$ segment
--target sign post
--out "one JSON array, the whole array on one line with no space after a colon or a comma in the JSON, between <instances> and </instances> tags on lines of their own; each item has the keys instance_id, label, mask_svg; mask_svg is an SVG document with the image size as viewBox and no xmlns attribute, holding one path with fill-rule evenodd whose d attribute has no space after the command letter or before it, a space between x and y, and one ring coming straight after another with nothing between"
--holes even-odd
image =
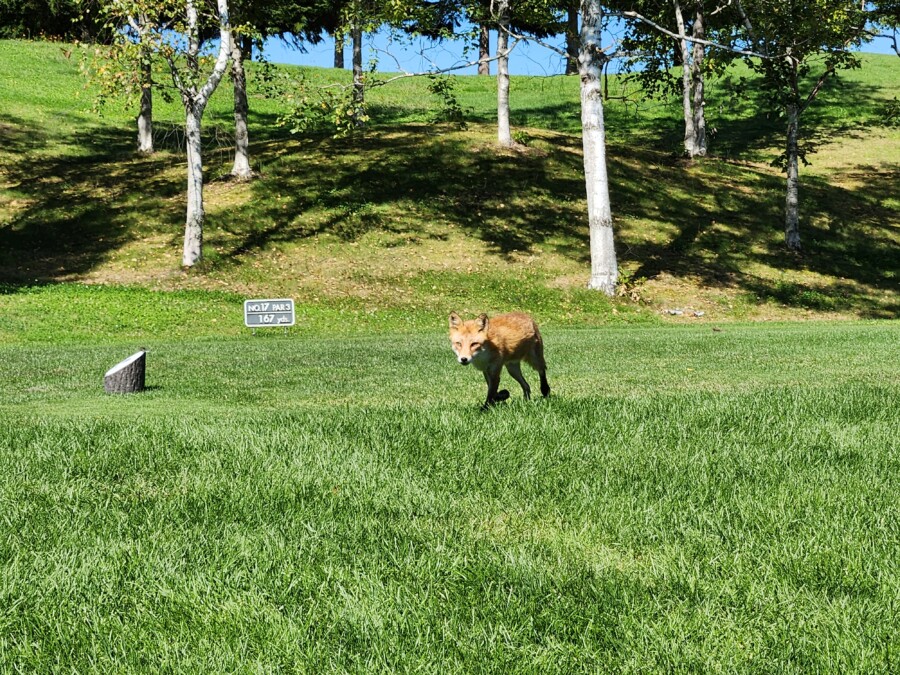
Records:
<instances>
[{"instance_id":1,"label":"sign post","mask_svg":"<svg viewBox=\"0 0 900 675\"><path fill-rule=\"evenodd\" d=\"M294 303L292 299L255 299L244 301L244 316L245 326L255 329L259 327L281 327L286 328L295 325L295 314Z\"/></svg>"}]
</instances>

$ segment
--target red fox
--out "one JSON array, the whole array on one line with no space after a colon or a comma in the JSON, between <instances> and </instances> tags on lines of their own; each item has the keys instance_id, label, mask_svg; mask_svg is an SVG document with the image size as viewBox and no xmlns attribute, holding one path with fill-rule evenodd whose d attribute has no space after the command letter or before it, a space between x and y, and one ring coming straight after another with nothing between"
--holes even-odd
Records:
<instances>
[{"instance_id":1,"label":"red fox","mask_svg":"<svg viewBox=\"0 0 900 675\"><path fill-rule=\"evenodd\" d=\"M526 400L530 399L530 388L521 371L520 363L522 359L539 373L542 394L545 398L551 393L547 378L542 339L536 323L529 314L513 313L499 315L489 318L485 313L473 320L463 321L455 311L449 315L450 341L461 365L472 364L483 373L488 387L487 398L483 407L487 408L495 403L509 399L509 390L498 390L501 371L505 364L508 373L521 385Z\"/></svg>"}]
</instances>

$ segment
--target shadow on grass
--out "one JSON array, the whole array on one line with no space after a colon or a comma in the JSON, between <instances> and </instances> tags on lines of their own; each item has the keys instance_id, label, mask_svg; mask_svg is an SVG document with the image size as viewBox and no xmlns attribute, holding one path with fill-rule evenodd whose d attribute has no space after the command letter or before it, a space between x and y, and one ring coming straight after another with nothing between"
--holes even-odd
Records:
<instances>
[{"instance_id":1,"label":"shadow on grass","mask_svg":"<svg viewBox=\"0 0 900 675\"><path fill-rule=\"evenodd\" d=\"M707 123L710 134L710 150L716 156L730 158L746 158L752 154L777 148L781 150L786 142L786 121L781 110L773 107L770 96L757 85L758 79L744 74L729 73L718 79L712 80L707 92L708 101L706 105ZM888 92L869 82L851 78L845 70L827 80L815 99L802 115L800 122L800 142L810 161L815 164L815 150L825 143L850 135L864 133L880 120L880 109L879 95L888 96ZM657 139L673 149L679 150L683 129L681 117L675 114L668 127L657 124ZM810 78L801 85L801 90L808 92L814 88L814 79ZM669 110L677 110L677 104Z\"/></svg>"},{"instance_id":2,"label":"shadow on grass","mask_svg":"<svg viewBox=\"0 0 900 675\"><path fill-rule=\"evenodd\" d=\"M283 148L262 179L253 185L254 200L218 218L229 238L221 240L224 266L238 264L241 257L272 245L330 234L350 243L371 232L393 233L402 242L446 236L448 226L482 241L491 253L503 257L549 249L588 266L580 142L571 136L542 134L537 147L520 152L499 150L489 139L479 148L463 133L438 134L428 126L374 130L362 138L339 140L323 137L302 141L292 153ZM858 180L854 189L829 184L820 178L802 177L803 238L808 252L798 256L784 250L782 239L784 177L771 170L720 161L689 163L669 154L622 145L610 146L611 194L620 224L619 256L638 265L634 276L648 278L662 274L699 279L704 286L723 286L781 304L818 310L858 309L870 317L896 316L899 308L878 302L879 289L893 288L895 277L888 267L897 242L896 211L889 202L899 174L896 166L858 170L871 180ZM760 265L783 271L832 277L822 282L771 281L745 272ZM661 230L665 237L645 237Z\"/></svg>"},{"instance_id":3,"label":"shadow on grass","mask_svg":"<svg viewBox=\"0 0 900 675\"><path fill-rule=\"evenodd\" d=\"M302 142L296 152L283 152L253 186L254 198L244 207L222 215L220 226L237 238L225 255L232 259L265 246L328 233L351 242L374 230L420 238L446 238L446 232L434 232L431 223L448 224L482 240L491 252L506 257L518 252L528 252L552 238L581 239L582 219L578 202L583 186L571 171L553 172L553 161L570 161L570 148L553 151L500 151L490 145L474 149L464 133L437 134L431 127L408 127L398 130L376 130L361 138L336 140L324 136ZM262 227L247 227L246 223L264 223ZM568 243L553 244L566 248Z\"/></svg>"},{"instance_id":4,"label":"shadow on grass","mask_svg":"<svg viewBox=\"0 0 900 675\"><path fill-rule=\"evenodd\" d=\"M588 267L588 253L580 138L576 136L536 132L533 146L520 151L499 150L482 130L480 146L465 132L441 132L430 126L377 127L358 138L338 140L323 135L289 142L271 119L257 116L254 127L270 129L253 135L253 159L265 166L261 178L249 185L250 198L221 209L209 209L207 239L222 252L212 265L240 265L242 257L273 246L327 234L352 243L371 232L390 234L392 247L448 237L452 229L482 241L491 254L505 258L549 249ZM790 306L826 309L854 308L872 317L897 316L900 308L877 301L881 289L896 290L897 207L893 206L900 165L862 168L851 189L802 175L802 232L807 250L801 257L787 253L780 242L784 178L771 170L714 160L692 164L668 153L615 142L610 147L611 196L619 230L619 259L636 267L635 277L691 276L708 286L724 286ZM48 149L47 133L14 119L0 117L0 125L15 155L6 170L7 190L21 203L0 227L0 282L10 285L51 282L89 272L130 240L169 231L175 244L181 235L184 212L182 155L166 151L149 158L136 158L129 129L91 126L65 152ZM226 172L231 149L215 120L206 125L207 181ZM756 266L822 275L833 283L772 281L745 272ZM164 149L181 151L177 125L158 126Z\"/></svg>"},{"instance_id":5,"label":"shadow on grass","mask_svg":"<svg viewBox=\"0 0 900 675\"><path fill-rule=\"evenodd\" d=\"M783 174L723 163L712 169L708 164L689 170L659 168L660 180L671 187L660 201L628 192L642 180L634 175L619 184L620 205L629 216L668 224L672 235L663 243L648 241L631 231L624 258L637 262L634 278L652 278L664 273L677 277L693 277L706 287L726 287L743 291L753 299L821 311L855 309L869 318L898 318L900 305L879 300L884 291L899 291L900 265L896 252L900 236L898 210L892 204L895 186L900 182L900 165L861 168L854 188L831 184L819 176L801 176L801 233L805 250L800 254L788 251L783 244L783 208L785 181ZM766 279L749 271L761 266L793 273L806 282ZM683 175L667 177L672 171Z\"/></svg>"},{"instance_id":6,"label":"shadow on grass","mask_svg":"<svg viewBox=\"0 0 900 675\"><path fill-rule=\"evenodd\" d=\"M6 157L5 188L11 198L6 209L0 207L0 282L7 287L50 283L89 272L130 241L162 231L171 231L174 241L181 237L185 208L184 185L184 137L183 129L176 123L157 122L154 127L155 154L145 158L136 153L133 129L97 124L85 125L83 118L73 116L71 127L83 129L72 137L63 138L22 119L0 114L0 129L4 141L3 152ZM233 138L223 125L212 123L204 126L204 155L207 166L220 166L233 157ZM276 137L285 133L268 120L275 132L261 137ZM215 170L206 170L208 181Z\"/></svg>"},{"instance_id":7,"label":"shadow on grass","mask_svg":"<svg viewBox=\"0 0 900 675\"><path fill-rule=\"evenodd\" d=\"M142 213L164 211L170 207L166 200L174 194L173 185L160 177L169 162L166 158L134 159L129 138L123 130L106 126L92 126L64 143L20 120L1 119L15 129L23 150L10 158L5 173L7 190L13 195L13 210L0 228L0 282L25 285L50 282L65 276L87 272L105 259L107 255L142 233Z\"/></svg>"}]
</instances>

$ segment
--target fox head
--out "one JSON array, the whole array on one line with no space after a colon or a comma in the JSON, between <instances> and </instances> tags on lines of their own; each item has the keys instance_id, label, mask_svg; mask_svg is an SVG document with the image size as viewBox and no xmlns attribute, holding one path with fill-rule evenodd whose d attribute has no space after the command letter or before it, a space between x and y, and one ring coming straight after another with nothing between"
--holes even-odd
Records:
<instances>
[{"instance_id":1,"label":"fox head","mask_svg":"<svg viewBox=\"0 0 900 675\"><path fill-rule=\"evenodd\" d=\"M450 339L452 347L461 365L467 365L477 358L482 351L487 338L487 332L489 321L488 317L485 313L473 320L464 321L454 312L449 315Z\"/></svg>"}]
</instances>

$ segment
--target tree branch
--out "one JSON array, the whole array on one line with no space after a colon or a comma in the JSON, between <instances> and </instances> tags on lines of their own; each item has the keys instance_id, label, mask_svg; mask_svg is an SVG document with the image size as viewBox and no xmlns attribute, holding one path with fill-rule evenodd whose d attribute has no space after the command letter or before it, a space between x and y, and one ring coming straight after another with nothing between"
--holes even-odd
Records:
<instances>
[{"instance_id":1,"label":"tree branch","mask_svg":"<svg viewBox=\"0 0 900 675\"><path fill-rule=\"evenodd\" d=\"M495 61L502 57L498 55L485 59L477 59L464 63L444 68L418 72L407 72L402 69L398 60L391 52L377 48L372 48L376 51L385 53L392 58L402 72L398 75L389 78L379 82L380 86L394 81L410 77L418 77L438 75L478 65L480 63ZM520 40L514 39L513 43L506 51L505 57L516 47ZM423 51L419 55L426 59L434 65L435 65L431 60L426 58Z\"/></svg>"},{"instance_id":2,"label":"tree branch","mask_svg":"<svg viewBox=\"0 0 900 675\"><path fill-rule=\"evenodd\" d=\"M898 44L898 37L896 29L893 34L879 33L872 31L864 31L872 38L884 38L891 41L893 49L898 56L900 56L900 44Z\"/></svg>"},{"instance_id":3,"label":"tree branch","mask_svg":"<svg viewBox=\"0 0 900 675\"><path fill-rule=\"evenodd\" d=\"M733 0L728 0L723 4L721 5L709 14L709 16L714 16L731 6Z\"/></svg>"},{"instance_id":4,"label":"tree branch","mask_svg":"<svg viewBox=\"0 0 900 675\"><path fill-rule=\"evenodd\" d=\"M634 11L609 11L607 14L621 18L626 18L638 20L649 25L659 32L674 38L715 48L720 49L741 55L765 59L773 58L765 54L760 53L747 49L741 49L706 40L672 32L651 20Z\"/></svg>"},{"instance_id":5,"label":"tree branch","mask_svg":"<svg viewBox=\"0 0 900 675\"><path fill-rule=\"evenodd\" d=\"M830 65L826 70L818 79L816 84L804 101L798 108L798 114L801 114L813 101L829 76L835 73L834 67Z\"/></svg>"}]
</instances>

